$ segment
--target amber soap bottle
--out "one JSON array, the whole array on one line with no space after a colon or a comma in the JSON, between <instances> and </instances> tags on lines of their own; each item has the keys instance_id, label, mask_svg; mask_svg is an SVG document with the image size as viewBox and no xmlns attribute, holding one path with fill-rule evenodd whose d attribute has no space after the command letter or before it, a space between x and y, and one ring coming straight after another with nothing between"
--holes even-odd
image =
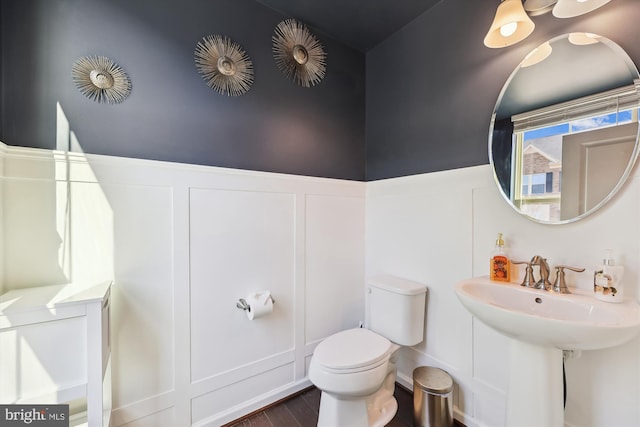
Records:
<instances>
[{"instance_id":1,"label":"amber soap bottle","mask_svg":"<svg viewBox=\"0 0 640 427\"><path fill-rule=\"evenodd\" d=\"M510 262L505 245L502 233L498 233L494 251L490 260L490 279L495 281L510 282Z\"/></svg>"}]
</instances>

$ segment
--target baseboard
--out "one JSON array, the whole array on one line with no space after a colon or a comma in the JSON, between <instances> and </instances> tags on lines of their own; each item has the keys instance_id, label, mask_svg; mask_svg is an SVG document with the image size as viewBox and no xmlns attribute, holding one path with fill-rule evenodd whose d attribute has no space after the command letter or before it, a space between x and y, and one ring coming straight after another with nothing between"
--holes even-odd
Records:
<instances>
[{"instance_id":1,"label":"baseboard","mask_svg":"<svg viewBox=\"0 0 640 427\"><path fill-rule=\"evenodd\" d=\"M156 395L112 410L112 424L115 426L121 426L153 415L171 408L175 405L175 391L167 391L167 392Z\"/></svg>"},{"instance_id":2,"label":"baseboard","mask_svg":"<svg viewBox=\"0 0 640 427\"><path fill-rule=\"evenodd\" d=\"M300 381L284 386L258 397L231 408L223 413L216 414L215 416L193 424L194 427L211 427L228 425L234 423L266 408L295 396L312 385L308 378Z\"/></svg>"}]
</instances>

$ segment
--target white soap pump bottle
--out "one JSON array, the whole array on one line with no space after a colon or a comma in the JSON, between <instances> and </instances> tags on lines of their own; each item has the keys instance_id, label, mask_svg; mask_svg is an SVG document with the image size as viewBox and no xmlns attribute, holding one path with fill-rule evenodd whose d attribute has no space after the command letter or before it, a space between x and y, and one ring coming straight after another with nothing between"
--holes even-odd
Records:
<instances>
[{"instance_id":1,"label":"white soap pump bottle","mask_svg":"<svg viewBox=\"0 0 640 427\"><path fill-rule=\"evenodd\" d=\"M597 299L608 302L618 303L623 301L624 290L622 280L624 273L624 266L616 265L611 250L606 250L602 265L598 265L594 273L594 295Z\"/></svg>"}]
</instances>

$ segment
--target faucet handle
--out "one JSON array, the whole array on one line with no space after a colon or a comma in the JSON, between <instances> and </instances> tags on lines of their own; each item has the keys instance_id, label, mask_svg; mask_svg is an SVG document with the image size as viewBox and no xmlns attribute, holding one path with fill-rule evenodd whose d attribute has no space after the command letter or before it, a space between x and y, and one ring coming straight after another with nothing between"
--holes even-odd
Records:
<instances>
[{"instance_id":1,"label":"faucet handle","mask_svg":"<svg viewBox=\"0 0 640 427\"><path fill-rule=\"evenodd\" d=\"M531 262L525 261L518 261L512 260L511 263L514 264L524 264L527 266L525 272L525 276L522 283L521 282L521 286L530 287L534 287L536 281L533 274L533 270Z\"/></svg>"},{"instance_id":2,"label":"faucet handle","mask_svg":"<svg viewBox=\"0 0 640 427\"><path fill-rule=\"evenodd\" d=\"M553 285L550 289L554 292L568 294L570 292L566 284L565 277L565 268L576 272L581 272L585 271L585 268L581 268L568 266L564 265L555 266L556 272L556 278Z\"/></svg>"},{"instance_id":3,"label":"faucet handle","mask_svg":"<svg viewBox=\"0 0 640 427\"><path fill-rule=\"evenodd\" d=\"M559 265L554 268L559 269L566 269L564 268L577 272L584 272L586 268L568 266L566 265Z\"/></svg>"}]
</instances>

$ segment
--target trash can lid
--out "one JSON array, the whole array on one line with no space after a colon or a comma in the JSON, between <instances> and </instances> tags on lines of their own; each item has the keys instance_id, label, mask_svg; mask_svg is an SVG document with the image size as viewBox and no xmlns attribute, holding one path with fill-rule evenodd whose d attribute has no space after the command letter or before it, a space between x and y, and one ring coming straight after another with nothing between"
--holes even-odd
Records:
<instances>
[{"instance_id":1,"label":"trash can lid","mask_svg":"<svg viewBox=\"0 0 640 427\"><path fill-rule=\"evenodd\" d=\"M453 388L453 380L447 372L441 369L433 367L424 366L414 369L413 374L413 380L415 385L428 392L436 394L445 394L450 392Z\"/></svg>"}]
</instances>

